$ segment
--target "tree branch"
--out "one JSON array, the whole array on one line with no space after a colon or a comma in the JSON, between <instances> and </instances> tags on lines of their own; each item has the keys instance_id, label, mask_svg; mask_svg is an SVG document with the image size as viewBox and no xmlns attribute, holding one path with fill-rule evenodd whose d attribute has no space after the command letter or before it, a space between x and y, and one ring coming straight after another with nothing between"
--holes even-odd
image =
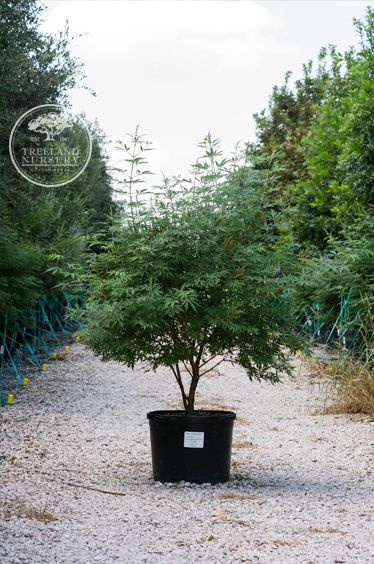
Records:
<instances>
[{"instance_id":1,"label":"tree branch","mask_svg":"<svg viewBox=\"0 0 374 564\"><path fill-rule=\"evenodd\" d=\"M173 365L171 365L171 367L173 372L181 391L184 408L186 411L188 407L187 397L185 393L185 391L182 380L178 364L176 362L175 369Z\"/></svg>"},{"instance_id":2,"label":"tree branch","mask_svg":"<svg viewBox=\"0 0 374 564\"><path fill-rule=\"evenodd\" d=\"M191 377L192 379L192 374L189 369L185 362L183 361L182 361L185 368Z\"/></svg>"},{"instance_id":3,"label":"tree branch","mask_svg":"<svg viewBox=\"0 0 374 564\"><path fill-rule=\"evenodd\" d=\"M224 358L223 358L212 367L201 374L200 373L200 377L204 375L212 370L217 366L223 362L225 362L228 360Z\"/></svg>"},{"instance_id":4,"label":"tree branch","mask_svg":"<svg viewBox=\"0 0 374 564\"><path fill-rule=\"evenodd\" d=\"M200 346L199 352L197 356L196 361L198 368L199 371L200 367L200 361L206 344L204 341Z\"/></svg>"},{"instance_id":5,"label":"tree branch","mask_svg":"<svg viewBox=\"0 0 374 564\"><path fill-rule=\"evenodd\" d=\"M201 368L209 362L211 361L209 360L211 360L217 356L218 355L214 355L212 356L207 360L201 364L200 363L200 368Z\"/></svg>"}]
</instances>

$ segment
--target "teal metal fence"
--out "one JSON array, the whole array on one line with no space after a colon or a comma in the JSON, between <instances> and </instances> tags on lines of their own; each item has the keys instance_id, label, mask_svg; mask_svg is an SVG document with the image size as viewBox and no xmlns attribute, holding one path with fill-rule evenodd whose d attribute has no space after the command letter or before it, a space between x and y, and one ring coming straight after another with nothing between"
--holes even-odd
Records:
<instances>
[{"instance_id":1,"label":"teal metal fence","mask_svg":"<svg viewBox=\"0 0 374 564\"><path fill-rule=\"evenodd\" d=\"M3 317L0 327L0 406L11 400L10 396L28 380L44 369L42 368L52 360L55 353L72 341L72 334L77 330L82 327L79 321L70 322L65 317L70 307L75 307L76 302L67 296L61 301L54 297L50 299L44 299L36 304L31 305L29 311L20 313L18 318L11 325L11 331L7 317Z\"/></svg>"},{"instance_id":2,"label":"teal metal fence","mask_svg":"<svg viewBox=\"0 0 374 564\"><path fill-rule=\"evenodd\" d=\"M308 335L311 343L319 349L319 360L330 362L332 355L341 360L347 355L353 355L366 361L369 357L369 352L367 348L367 337L370 333L370 324L366 322L367 315L361 316L364 312L364 299L362 308L352 313L350 306L350 299L353 289L346 286L338 297L335 304L328 310L322 312L318 303L299 309L295 309L291 314L297 321L301 331Z\"/></svg>"}]
</instances>

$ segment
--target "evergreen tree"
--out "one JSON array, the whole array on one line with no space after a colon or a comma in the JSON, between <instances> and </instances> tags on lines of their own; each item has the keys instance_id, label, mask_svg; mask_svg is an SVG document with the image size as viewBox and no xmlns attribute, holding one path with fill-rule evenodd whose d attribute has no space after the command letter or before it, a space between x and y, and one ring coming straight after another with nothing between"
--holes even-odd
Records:
<instances>
[{"instance_id":1,"label":"evergreen tree","mask_svg":"<svg viewBox=\"0 0 374 564\"><path fill-rule=\"evenodd\" d=\"M8 145L12 127L25 112L39 105L58 103L69 106L68 95L70 89L76 87L87 88L82 84L83 78L82 65L69 51L70 38L68 26L56 36L44 33L39 30L43 8L37 0L0 0L0 223L0 241L4 250L0 257L0 313L11 317L33 300L56 292L55 286L60 278L47 272L51 253L58 253L66 262L79 260L83 249L82 237L100 229L112 207L112 190L105 149L105 138L97 123L88 125L91 130L93 141L92 157L84 173L74 182L58 189L49 189L31 184L18 173L11 162Z\"/></svg>"}]
</instances>

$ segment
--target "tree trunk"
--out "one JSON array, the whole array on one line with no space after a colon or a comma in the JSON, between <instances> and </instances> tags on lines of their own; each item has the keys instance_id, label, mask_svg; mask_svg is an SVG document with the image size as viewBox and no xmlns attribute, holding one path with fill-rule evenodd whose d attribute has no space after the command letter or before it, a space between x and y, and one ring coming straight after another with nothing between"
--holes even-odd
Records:
<instances>
[{"instance_id":1,"label":"tree trunk","mask_svg":"<svg viewBox=\"0 0 374 564\"><path fill-rule=\"evenodd\" d=\"M199 364L194 362L194 361L191 357L190 362L192 373L192 377L189 392L187 406L186 411L186 415L193 416L195 399L195 394L200 375L199 374Z\"/></svg>"}]
</instances>

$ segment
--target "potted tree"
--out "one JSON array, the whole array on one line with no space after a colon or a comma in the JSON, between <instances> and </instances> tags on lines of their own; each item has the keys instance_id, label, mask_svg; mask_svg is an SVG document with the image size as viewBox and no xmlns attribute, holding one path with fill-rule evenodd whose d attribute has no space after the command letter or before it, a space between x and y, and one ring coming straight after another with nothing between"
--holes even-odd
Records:
<instances>
[{"instance_id":1,"label":"potted tree","mask_svg":"<svg viewBox=\"0 0 374 564\"><path fill-rule=\"evenodd\" d=\"M147 413L150 425L154 478L161 481L222 482L229 479L232 432L235 414L231 412L195 410L197 385L207 370L227 362L240 364L251 379L279 382L279 372L291 373L287 351L295 353L300 346L300 338L292 332L285 307L279 299L282 289L280 272L287 267L287 258L273 247L278 238L277 214L269 200L268 184L261 173L235 158L218 162L220 154L218 143L209 136L203 141L204 157L194 166L194 181L164 179L164 188L146 202L139 202L143 191L133 192L137 180L130 176L126 181L129 191L127 210L112 227L112 240L101 244L101 253L91 257L85 274L87 319L82 336L85 346L105 361L116 360L132 368L138 362L145 363L151 371L162 365L170 368L179 387L184 409L175 411L166 410ZM134 149L128 160L138 165L147 146L134 136Z\"/></svg>"}]
</instances>

